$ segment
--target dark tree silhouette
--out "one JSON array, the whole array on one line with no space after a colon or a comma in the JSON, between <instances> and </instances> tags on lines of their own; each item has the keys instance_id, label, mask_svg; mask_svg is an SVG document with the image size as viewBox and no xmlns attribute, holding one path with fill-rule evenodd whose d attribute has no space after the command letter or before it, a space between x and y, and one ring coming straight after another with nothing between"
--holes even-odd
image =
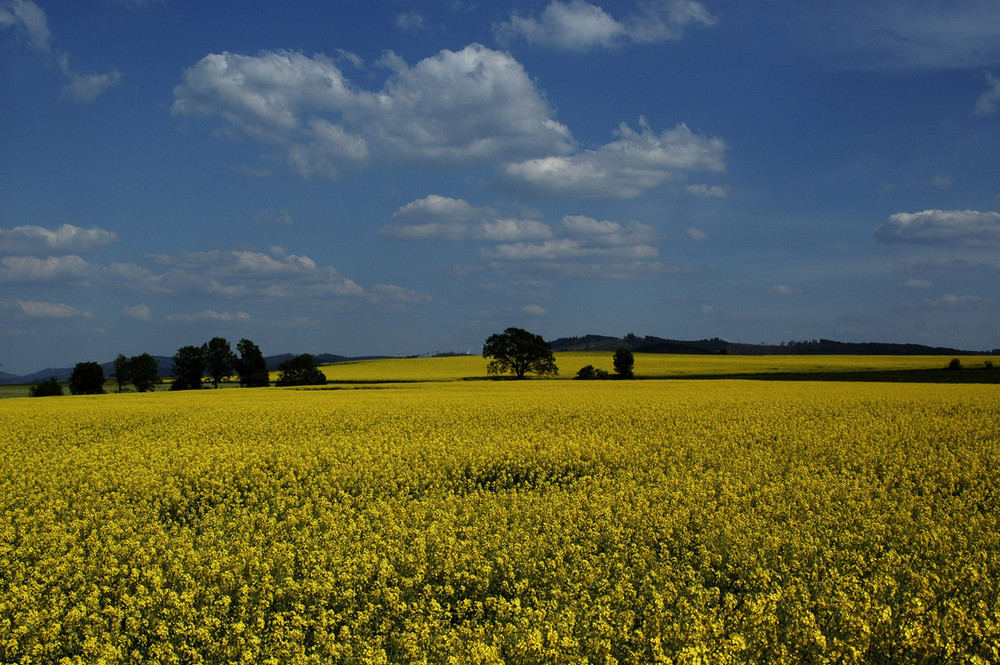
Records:
<instances>
[{"instance_id":1,"label":"dark tree silhouette","mask_svg":"<svg viewBox=\"0 0 1000 665\"><path fill-rule=\"evenodd\" d=\"M236 357L232 351L229 341L221 337L214 337L202 347L202 351L208 376L212 379L213 386L218 389L218 384L233 373Z\"/></svg>"},{"instance_id":2,"label":"dark tree silhouette","mask_svg":"<svg viewBox=\"0 0 1000 665\"><path fill-rule=\"evenodd\" d=\"M118 386L117 392L120 393L124 391L124 386L132 382L132 376L131 361L122 354L119 354L114 362L114 368L112 377L116 379Z\"/></svg>"},{"instance_id":3,"label":"dark tree silhouette","mask_svg":"<svg viewBox=\"0 0 1000 665\"><path fill-rule=\"evenodd\" d=\"M239 356L235 363L235 370L239 376L241 387L261 387L268 386L270 380L265 360L258 346L253 342L244 338L237 345Z\"/></svg>"},{"instance_id":4,"label":"dark tree silhouette","mask_svg":"<svg viewBox=\"0 0 1000 665\"><path fill-rule=\"evenodd\" d=\"M69 386L71 394L75 395L94 394L104 394L104 387L105 377L102 366L95 362L79 362L75 367L69 379Z\"/></svg>"},{"instance_id":5,"label":"dark tree silhouette","mask_svg":"<svg viewBox=\"0 0 1000 665\"><path fill-rule=\"evenodd\" d=\"M488 374L493 375L512 373L519 379L523 379L526 373L534 373L540 376L558 375L558 371L550 345L540 336L515 327L509 327L502 333L494 334L487 338L482 351L483 358L491 358L487 368Z\"/></svg>"},{"instance_id":6,"label":"dark tree silhouette","mask_svg":"<svg viewBox=\"0 0 1000 665\"><path fill-rule=\"evenodd\" d=\"M315 366L314 357L310 354L302 354L282 363L279 367L279 375L276 386L322 385L326 383L326 378L322 371Z\"/></svg>"},{"instance_id":7,"label":"dark tree silhouette","mask_svg":"<svg viewBox=\"0 0 1000 665\"><path fill-rule=\"evenodd\" d=\"M634 378L634 357L632 352L628 348L620 347L615 352L613 359L613 366L620 379L630 379Z\"/></svg>"},{"instance_id":8,"label":"dark tree silhouette","mask_svg":"<svg viewBox=\"0 0 1000 665\"><path fill-rule=\"evenodd\" d=\"M205 361L202 347L192 346L180 347L173 357L173 363L172 372L174 379L170 390L189 390L202 388L201 380L205 370Z\"/></svg>"},{"instance_id":9,"label":"dark tree silhouette","mask_svg":"<svg viewBox=\"0 0 1000 665\"><path fill-rule=\"evenodd\" d=\"M63 387L58 383L55 377L50 378L29 389L29 396L34 397L63 396Z\"/></svg>"},{"instance_id":10,"label":"dark tree silhouette","mask_svg":"<svg viewBox=\"0 0 1000 665\"><path fill-rule=\"evenodd\" d=\"M131 371L131 381L138 392L142 392L153 391L156 384L160 382L159 375L159 365L156 359L146 352L138 356L134 356L130 359Z\"/></svg>"}]
</instances>

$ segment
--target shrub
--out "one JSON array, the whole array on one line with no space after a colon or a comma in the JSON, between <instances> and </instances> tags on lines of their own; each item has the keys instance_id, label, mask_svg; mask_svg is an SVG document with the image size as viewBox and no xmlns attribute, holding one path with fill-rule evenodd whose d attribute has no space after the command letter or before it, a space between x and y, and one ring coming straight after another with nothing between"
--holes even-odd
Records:
<instances>
[{"instance_id":1,"label":"shrub","mask_svg":"<svg viewBox=\"0 0 1000 665\"><path fill-rule=\"evenodd\" d=\"M64 394L62 386L57 381L55 377L51 377L51 378L37 385L30 388L29 392L29 396L34 397L61 396Z\"/></svg>"}]
</instances>

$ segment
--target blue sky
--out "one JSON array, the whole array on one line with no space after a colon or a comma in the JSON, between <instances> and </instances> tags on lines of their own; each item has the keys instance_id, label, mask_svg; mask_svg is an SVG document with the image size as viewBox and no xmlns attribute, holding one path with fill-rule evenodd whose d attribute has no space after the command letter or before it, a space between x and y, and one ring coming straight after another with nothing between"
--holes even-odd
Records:
<instances>
[{"instance_id":1,"label":"blue sky","mask_svg":"<svg viewBox=\"0 0 1000 665\"><path fill-rule=\"evenodd\" d=\"M0 0L0 365L9 374L145 352L165 355L216 336L253 339L267 353L413 354L480 349L485 336L514 324L551 338L591 333L768 342L820 338L905 342L983 349L1000 347L1000 7L994 0L840 2L695 0L406 3L393 0L336 3L299 0L230 3L166 0Z\"/></svg>"}]
</instances>

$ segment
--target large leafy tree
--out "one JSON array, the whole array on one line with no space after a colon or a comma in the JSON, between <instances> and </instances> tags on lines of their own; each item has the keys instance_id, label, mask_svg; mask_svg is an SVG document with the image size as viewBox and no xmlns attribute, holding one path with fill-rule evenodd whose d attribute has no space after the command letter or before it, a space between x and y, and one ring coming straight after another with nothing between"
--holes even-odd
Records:
<instances>
[{"instance_id":1,"label":"large leafy tree","mask_svg":"<svg viewBox=\"0 0 1000 665\"><path fill-rule=\"evenodd\" d=\"M540 336L516 327L508 327L504 332L491 335L483 345L482 357L491 359L487 368L488 374L493 375L512 373L519 379L523 379L528 372L542 376L559 374L550 345Z\"/></svg>"},{"instance_id":2,"label":"large leafy tree","mask_svg":"<svg viewBox=\"0 0 1000 665\"><path fill-rule=\"evenodd\" d=\"M218 388L219 383L232 375L235 366L236 358L227 339L220 337L214 337L202 347L207 374L212 380L214 388Z\"/></svg>"},{"instance_id":3,"label":"large leafy tree","mask_svg":"<svg viewBox=\"0 0 1000 665\"><path fill-rule=\"evenodd\" d=\"M144 353L138 356L134 356L130 359L131 373L131 381L138 392L145 392L154 390L155 384L159 383L159 364L157 360L148 353Z\"/></svg>"},{"instance_id":4,"label":"large leafy tree","mask_svg":"<svg viewBox=\"0 0 1000 665\"><path fill-rule=\"evenodd\" d=\"M620 347L615 352L613 359L613 366L616 373L623 379L630 379L634 378L634 357L632 352L628 348Z\"/></svg>"},{"instance_id":5,"label":"large leafy tree","mask_svg":"<svg viewBox=\"0 0 1000 665\"><path fill-rule=\"evenodd\" d=\"M303 354L282 362L279 368L279 375L276 386L322 385L326 383L326 378L323 372L315 366L315 362L312 354Z\"/></svg>"},{"instance_id":6,"label":"large leafy tree","mask_svg":"<svg viewBox=\"0 0 1000 665\"><path fill-rule=\"evenodd\" d=\"M174 379L170 390L181 390L200 389L202 376L205 372L206 365L204 356L203 347L193 346L184 346L179 349L172 359L173 363L172 372Z\"/></svg>"},{"instance_id":7,"label":"large leafy tree","mask_svg":"<svg viewBox=\"0 0 1000 665\"><path fill-rule=\"evenodd\" d=\"M95 361L78 363L75 367L69 379L69 386L71 394L75 395L94 394L104 394L104 388L105 376L102 366Z\"/></svg>"},{"instance_id":8,"label":"large leafy tree","mask_svg":"<svg viewBox=\"0 0 1000 665\"><path fill-rule=\"evenodd\" d=\"M119 354L114 362L114 368L112 376L116 379L118 386L118 393L123 392L125 386L132 382L131 361L122 354Z\"/></svg>"},{"instance_id":9,"label":"large leafy tree","mask_svg":"<svg viewBox=\"0 0 1000 665\"><path fill-rule=\"evenodd\" d=\"M240 356L235 363L235 370L239 376L241 387L263 387L269 385L269 376L265 360L259 347L253 342L243 337L236 346Z\"/></svg>"}]
</instances>

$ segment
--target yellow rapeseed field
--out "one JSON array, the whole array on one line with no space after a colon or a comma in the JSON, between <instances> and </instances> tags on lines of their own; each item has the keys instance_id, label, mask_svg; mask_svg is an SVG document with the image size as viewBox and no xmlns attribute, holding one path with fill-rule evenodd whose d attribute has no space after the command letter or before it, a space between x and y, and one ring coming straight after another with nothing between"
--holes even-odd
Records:
<instances>
[{"instance_id":1,"label":"yellow rapeseed field","mask_svg":"<svg viewBox=\"0 0 1000 665\"><path fill-rule=\"evenodd\" d=\"M0 400L0 663L494 663L999 662L1000 644L1000 388L994 385L723 381L459 381L477 359L435 359L438 382L337 385L327 390L248 389ZM418 371L400 367L366 378L346 365L326 369L333 380L383 381L421 378Z\"/></svg>"}]
</instances>

